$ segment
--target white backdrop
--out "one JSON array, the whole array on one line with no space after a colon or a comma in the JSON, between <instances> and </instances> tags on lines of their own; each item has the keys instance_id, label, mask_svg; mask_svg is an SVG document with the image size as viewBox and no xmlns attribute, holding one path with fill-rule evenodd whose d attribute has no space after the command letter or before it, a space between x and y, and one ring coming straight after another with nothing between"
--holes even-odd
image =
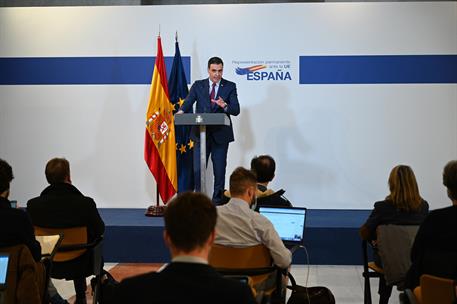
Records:
<instances>
[{"instance_id":1,"label":"white backdrop","mask_svg":"<svg viewBox=\"0 0 457 304\"><path fill-rule=\"evenodd\" d=\"M387 180L391 167L400 163L411 165L415 171L423 197L429 201L432 209L449 205L441 180L442 168L449 159L457 159L457 84L298 85L299 55L336 55L457 54L457 4L453 2L407 3L333 3L112 7L0 8L0 57L137 56L156 56L156 37L160 26L165 56L174 56L174 33L178 30L182 56L191 56L192 81L206 76L206 61L215 54L225 59L224 77L237 83L241 110L241 115L233 119L236 141L229 148L227 175L238 165L248 166L253 155L269 153L277 160L277 173L272 188L285 188L288 198L299 207L345 209L371 208L374 201L382 199L387 195ZM73 183L87 195L92 196L100 207L146 207L155 196L154 181L143 160L144 118L149 90L149 85L2 85L0 89L0 156L12 165L16 177L12 185L12 196L22 204L46 187L44 168L46 161L55 156L64 156L71 161ZM249 66L238 61L290 61L291 81L248 81L245 76L235 75L235 68Z\"/></svg>"}]
</instances>

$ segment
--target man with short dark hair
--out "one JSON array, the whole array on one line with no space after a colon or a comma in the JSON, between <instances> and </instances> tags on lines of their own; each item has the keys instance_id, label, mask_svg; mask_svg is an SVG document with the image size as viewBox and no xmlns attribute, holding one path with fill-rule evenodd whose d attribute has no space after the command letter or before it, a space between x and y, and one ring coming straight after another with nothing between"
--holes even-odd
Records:
<instances>
[{"instance_id":1,"label":"man with short dark hair","mask_svg":"<svg viewBox=\"0 0 457 304\"><path fill-rule=\"evenodd\" d=\"M10 184L14 177L11 166L4 160L0 159L0 241L0 247L13 246L11 245L25 244L29 249L36 262L41 260L41 247L38 241L36 241L32 224L27 213L22 210L11 207L11 203L8 199L10 192Z\"/></svg>"},{"instance_id":2,"label":"man with short dark hair","mask_svg":"<svg viewBox=\"0 0 457 304\"><path fill-rule=\"evenodd\" d=\"M288 199L283 196L286 191L282 189L276 192L268 188L268 184L272 181L275 176L275 171L276 165L274 159L269 155L259 155L261 156L254 157L251 161L251 170L256 174L257 178L257 190L258 206L280 206L291 207L292 205Z\"/></svg>"},{"instance_id":3,"label":"man with short dark hair","mask_svg":"<svg viewBox=\"0 0 457 304\"><path fill-rule=\"evenodd\" d=\"M218 219L216 229L217 233L215 243L223 245L241 247L248 247L263 244L268 248L275 264L279 267L284 269L289 267L291 263L291 253L284 245L273 225L267 218L251 209L254 207L256 200L256 184L257 182L255 174L251 171L241 167L237 167L230 176L230 187L231 199L227 204L217 207L218 215Z\"/></svg>"},{"instance_id":4,"label":"man with short dark hair","mask_svg":"<svg viewBox=\"0 0 457 304\"><path fill-rule=\"evenodd\" d=\"M208 197L203 194L187 192L179 195L168 204L164 215L165 229L163 234L164 240L171 253L172 262L158 272L152 272L129 278L116 285L104 282L102 289L103 302L110 303L228 303L255 303L252 293L249 286L233 280L224 278L208 265L208 256L215 237L215 228L217 216L216 209Z\"/></svg>"},{"instance_id":5,"label":"man with short dark hair","mask_svg":"<svg viewBox=\"0 0 457 304\"><path fill-rule=\"evenodd\" d=\"M275 171L276 165L274 159L269 155L262 155L254 157L251 161L251 170L256 174L258 183L263 185L267 188L268 183L272 181L275 175Z\"/></svg>"},{"instance_id":6,"label":"man with short dark hair","mask_svg":"<svg viewBox=\"0 0 457 304\"><path fill-rule=\"evenodd\" d=\"M225 176L229 143L234 141L234 135L230 115L237 116L240 112L240 108L237 95L236 84L227 80L222 78L223 72L223 62L221 58L217 57L213 57L208 60L208 78L195 81L190 90L189 93L177 114L192 112L193 103L197 102L196 107L196 113L222 113L226 114L230 122L230 126L220 125L207 127L206 150L207 160L211 154L211 159L213 164L214 182L213 203L218 204L221 202L225 183ZM197 143L194 147L194 166L195 188L199 192L201 188L200 181L200 152L199 133L197 127L193 127L191 133L191 139Z\"/></svg>"},{"instance_id":7,"label":"man with short dark hair","mask_svg":"<svg viewBox=\"0 0 457 304\"><path fill-rule=\"evenodd\" d=\"M22 244L28 247L35 263L31 260L30 267L25 275L18 272L17 281L22 283L23 290L17 290L15 294L11 295L7 295L8 299L14 299L29 303L41 303L45 284L45 266L40 262L41 256L41 247L39 242L35 240L34 229L27 213L20 209L12 208L11 203L8 199L10 192L10 184L14 177L11 166L5 161L0 158L0 251L13 246ZM26 261L16 261L16 265L25 265Z\"/></svg>"},{"instance_id":8,"label":"man with short dark hair","mask_svg":"<svg viewBox=\"0 0 457 304\"><path fill-rule=\"evenodd\" d=\"M407 275L406 286L412 289L419 285L420 277L423 273L451 279L457 280L457 159L447 163L443 171L443 185L446 187L448 196L452 203L452 206L440 209L432 210L421 225L417 234L411 250L411 257L412 265Z\"/></svg>"},{"instance_id":9,"label":"man with short dark hair","mask_svg":"<svg viewBox=\"0 0 457 304\"><path fill-rule=\"evenodd\" d=\"M67 182L71 183L70 172L70 166L68 160L67 160L63 158L54 158L48 162L45 168L45 175L47 180L50 185L59 183L63 182Z\"/></svg>"},{"instance_id":10,"label":"man with short dark hair","mask_svg":"<svg viewBox=\"0 0 457 304\"><path fill-rule=\"evenodd\" d=\"M76 187L72 185L69 162L63 158L53 158L47 163L45 171L46 178L50 184L47 188L43 190L39 197L31 199L27 204L27 210L30 215L35 226L54 228L65 228L87 226L87 232L88 242L93 242L104 233L105 225L99 214L95 203L92 198L84 196ZM90 275L92 271L92 267L91 263L92 259L90 250L79 258L66 262L54 262L52 270L53 277L57 278L62 277L64 273L70 272L79 276L79 279L74 280L74 284L76 293L76 303L86 303L86 276Z\"/></svg>"}]
</instances>

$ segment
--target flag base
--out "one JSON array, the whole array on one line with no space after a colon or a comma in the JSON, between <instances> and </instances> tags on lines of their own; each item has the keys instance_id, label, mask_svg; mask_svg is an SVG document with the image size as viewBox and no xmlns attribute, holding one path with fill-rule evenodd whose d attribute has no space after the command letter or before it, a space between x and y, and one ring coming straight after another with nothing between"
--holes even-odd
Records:
<instances>
[{"instance_id":1,"label":"flag base","mask_svg":"<svg viewBox=\"0 0 457 304\"><path fill-rule=\"evenodd\" d=\"M149 206L145 213L145 216L154 217L161 217L165 214L164 213L166 206L161 206L158 205L154 206Z\"/></svg>"}]
</instances>

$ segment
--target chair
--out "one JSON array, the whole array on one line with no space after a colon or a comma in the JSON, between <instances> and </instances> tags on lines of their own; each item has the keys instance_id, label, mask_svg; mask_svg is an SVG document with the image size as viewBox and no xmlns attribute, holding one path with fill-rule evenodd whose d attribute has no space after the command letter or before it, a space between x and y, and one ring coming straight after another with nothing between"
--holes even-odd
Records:
<instances>
[{"instance_id":1,"label":"chair","mask_svg":"<svg viewBox=\"0 0 457 304\"><path fill-rule=\"evenodd\" d=\"M377 248L383 264L383 269L373 262L368 262L368 241L362 240L363 270L362 275L364 279L364 304L372 304L370 284L370 278L378 278L385 281L388 287L396 285L398 290L404 290L404 280L407 272L411 264L410 259L410 251L416 235L419 226L415 225L380 225L377 229Z\"/></svg>"},{"instance_id":2,"label":"chair","mask_svg":"<svg viewBox=\"0 0 457 304\"><path fill-rule=\"evenodd\" d=\"M364 304L370 304L372 303L370 282L370 278L381 278L383 275L383 269L379 267L373 262L368 262L368 241L363 239L362 244L363 266L363 271L362 275L364 279Z\"/></svg>"},{"instance_id":3,"label":"chair","mask_svg":"<svg viewBox=\"0 0 457 304\"><path fill-rule=\"evenodd\" d=\"M13 304L33 304L46 303L46 290L45 286L46 278L46 271L43 264L35 261L29 249L26 245L22 244L18 245L0 248L0 251L9 254L9 262L7 280L7 288L4 297L4 303Z\"/></svg>"},{"instance_id":4,"label":"chair","mask_svg":"<svg viewBox=\"0 0 457 304\"><path fill-rule=\"evenodd\" d=\"M97 303L99 297L100 281L103 266L102 255L102 242L103 236L88 244L87 227L54 228L34 226L36 236L40 236L61 234L63 238L59 247L52 261L50 273L52 278L69 280L73 280L90 275L95 275L96 281L95 287L93 291L93 303ZM90 269L87 271L86 267L89 262Z\"/></svg>"},{"instance_id":5,"label":"chair","mask_svg":"<svg viewBox=\"0 0 457 304\"><path fill-rule=\"evenodd\" d=\"M225 276L242 275L248 275L252 280L252 286L255 291L254 296L258 299L262 299L262 301L284 301L285 291L282 285L282 272L278 267L274 266L269 250L263 245L259 245L241 248L214 244L211 249L209 256L209 264L215 268L220 273ZM274 282L273 286L267 286L273 275Z\"/></svg>"},{"instance_id":6,"label":"chair","mask_svg":"<svg viewBox=\"0 0 457 304\"><path fill-rule=\"evenodd\" d=\"M443 278L425 274L420 277L420 286L414 289L413 298L411 298L411 293L408 294L411 303L424 304L433 304L437 303L444 304L451 304L456 303L456 282L451 279Z\"/></svg>"}]
</instances>

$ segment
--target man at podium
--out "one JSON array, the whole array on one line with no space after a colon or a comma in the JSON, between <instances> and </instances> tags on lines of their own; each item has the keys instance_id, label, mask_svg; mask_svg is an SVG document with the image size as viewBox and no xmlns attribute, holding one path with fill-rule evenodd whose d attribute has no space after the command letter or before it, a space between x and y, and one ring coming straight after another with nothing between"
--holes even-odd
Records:
<instances>
[{"instance_id":1,"label":"man at podium","mask_svg":"<svg viewBox=\"0 0 457 304\"><path fill-rule=\"evenodd\" d=\"M223 70L223 62L221 58L217 57L213 57L208 60L208 71L209 77L204 79L195 81L191 88L189 93L177 114L181 114L190 110L195 102L197 102L195 113L224 113L229 117L230 125L215 125L207 127L206 150L206 159L210 156L213 164L214 184L214 190L212 200L215 205L220 203L225 186L225 175L226 171L227 155L229 143L234 141L234 135L230 115L237 116L240 112L240 108L237 96L236 84L227 80L222 78ZM191 138L196 144L194 150L194 167L195 187L196 191L201 191L200 178L200 149L198 127L192 126Z\"/></svg>"}]
</instances>

